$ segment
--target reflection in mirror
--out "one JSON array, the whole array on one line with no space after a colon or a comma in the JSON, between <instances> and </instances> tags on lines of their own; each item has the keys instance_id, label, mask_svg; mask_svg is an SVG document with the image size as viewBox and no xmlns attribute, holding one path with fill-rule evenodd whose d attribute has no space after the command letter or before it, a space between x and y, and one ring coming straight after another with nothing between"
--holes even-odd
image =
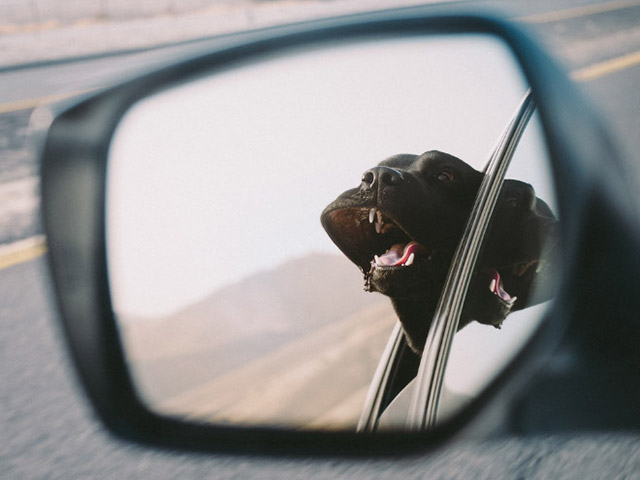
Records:
<instances>
[{"instance_id":1,"label":"reflection in mirror","mask_svg":"<svg viewBox=\"0 0 640 480\"><path fill-rule=\"evenodd\" d=\"M455 246L462 231L449 227L455 208L473 201L475 192L450 192L450 197L397 199L393 207L360 204L361 216L345 215L327 221L325 208L346 190L377 189L380 182L392 182L408 161L425 166L423 151L436 150L431 156L465 160L461 173L451 165L433 176L447 190L473 169L477 179L494 145L527 88L509 51L493 37L465 35L359 42L295 52L202 78L154 95L135 104L118 127L110 150L107 192L108 265L113 304L133 378L142 400L155 412L217 424L266 425L296 428L355 429L373 376L392 329L404 312L397 304L406 293L390 294L381 283L366 276L374 259L409 276ZM468 317L470 322L456 337L446 375L442 409L449 413L479 393L521 346L540 320L545 304L520 309L520 299L500 330L471 320L494 324L499 321ZM534 117L517 149L507 177L533 185L535 195L555 212L551 178L541 130ZM422 241L396 227L402 222L386 209L422 202L432 214L427 229L443 236ZM507 304L512 298L503 264L487 263L480 272L491 277L485 291ZM515 184L497 209L531 205L530 189ZM400 395L384 426L402 429L405 419ZM519 249L522 240L497 234L491 242L507 242L494 255ZM421 289L425 279L418 275L387 288ZM358 240L350 221L371 227L364 240ZM383 172L377 164L400 152L417 155L394 159ZM534 259L524 256L509 267L512 272ZM429 324L428 313L419 312L418 330ZM334 226L346 228L345 245ZM406 250L411 239L419 242ZM375 246L363 248L372 238Z\"/></svg>"}]
</instances>

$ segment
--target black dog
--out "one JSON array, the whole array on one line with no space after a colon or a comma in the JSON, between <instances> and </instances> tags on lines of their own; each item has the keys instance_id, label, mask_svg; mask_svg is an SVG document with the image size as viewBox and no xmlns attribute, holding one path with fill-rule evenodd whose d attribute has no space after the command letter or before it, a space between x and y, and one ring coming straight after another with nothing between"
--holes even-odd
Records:
<instances>
[{"instance_id":1,"label":"black dog","mask_svg":"<svg viewBox=\"0 0 640 480\"><path fill-rule=\"evenodd\" d=\"M391 157L363 174L361 186L346 191L325 208L321 216L322 225L330 237L346 256L359 267L365 276L365 290L379 292L390 297L411 348L419 354L422 350L454 252L461 237L484 174L454 156L436 151L430 151L420 155L401 154ZM556 251L557 221L545 202L536 197L532 186L516 180L505 180L471 281L459 326L463 327L473 320L499 328L506 316L510 313L549 298L553 291L553 257Z\"/></svg>"}]
</instances>

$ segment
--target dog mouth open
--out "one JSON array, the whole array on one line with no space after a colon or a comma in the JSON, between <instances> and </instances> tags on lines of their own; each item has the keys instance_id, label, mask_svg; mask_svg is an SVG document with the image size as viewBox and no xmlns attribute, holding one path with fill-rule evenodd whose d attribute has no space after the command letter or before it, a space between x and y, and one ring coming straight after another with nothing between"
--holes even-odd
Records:
<instances>
[{"instance_id":1,"label":"dog mouth open","mask_svg":"<svg viewBox=\"0 0 640 480\"><path fill-rule=\"evenodd\" d=\"M391 298L423 298L437 285L442 285L446 274L440 266L442 262L434 259L435 250L428 246L420 232L410 220L403 221L379 206L342 206L337 208L328 208L322 215L323 226L333 241L348 258L359 267L364 276L364 290L370 292L379 292Z\"/></svg>"},{"instance_id":2,"label":"dog mouth open","mask_svg":"<svg viewBox=\"0 0 640 480\"><path fill-rule=\"evenodd\" d=\"M377 291L390 297L420 297L426 294L436 281L443 285L455 245L438 249L429 248L425 242L418 239L399 221L379 208L347 207L327 211L323 216L323 226L334 242L352 262L359 266L364 275L364 290L369 291ZM518 298L508 292L511 277L523 275L534 264L510 266L506 268L483 268L482 282L487 284L482 288L491 293L506 307L511 308Z\"/></svg>"},{"instance_id":3,"label":"dog mouth open","mask_svg":"<svg viewBox=\"0 0 640 480\"><path fill-rule=\"evenodd\" d=\"M334 242L351 261L357 265L364 274L376 268L410 267L420 258L427 258L430 254L428 247L416 240L402 224L378 208L347 207L333 210L325 213L322 218L324 228Z\"/></svg>"},{"instance_id":4,"label":"dog mouth open","mask_svg":"<svg viewBox=\"0 0 640 480\"><path fill-rule=\"evenodd\" d=\"M371 263L372 267L393 267L402 266L407 267L413 265L417 256L428 256L429 252L428 248L407 236L408 241L396 243L392 244L384 253L379 254L374 254ZM370 208L368 215L369 224L373 225L375 232L379 235L384 235L397 230L406 233L397 223L390 218L385 216L381 211L375 208Z\"/></svg>"},{"instance_id":5,"label":"dog mouth open","mask_svg":"<svg viewBox=\"0 0 640 480\"><path fill-rule=\"evenodd\" d=\"M492 278L489 284L489 291L495 295L506 304L510 307L516 302L517 298L516 296L512 296L505 290L501 275L498 270L492 269L491 274Z\"/></svg>"}]
</instances>

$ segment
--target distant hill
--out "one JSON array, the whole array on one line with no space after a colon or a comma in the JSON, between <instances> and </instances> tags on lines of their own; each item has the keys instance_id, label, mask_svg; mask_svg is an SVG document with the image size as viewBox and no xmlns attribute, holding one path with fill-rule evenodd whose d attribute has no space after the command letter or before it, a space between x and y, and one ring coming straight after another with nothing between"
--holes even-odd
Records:
<instances>
[{"instance_id":1,"label":"distant hill","mask_svg":"<svg viewBox=\"0 0 640 480\"><path fill-rule=\"evenodd\" d=\"M212 320L216 326L224 324L230 335L259 332L275 332L307 330L341 318L383 299L378 295L364 293L362 275L354 265L342 256L316 253L290 260L271 270L258 273L237 283L222 288L198 303L176 314L175 318L198 318Z\"/></svg>"},{"instance_id":2,"label":"distant hill","mask_svg":"<svg viewBox=\"0 0 640 480\"><path fill-rule=\"evenodd\" d=\"M390 316L394 315L388 301L383 295L364 293L361 273L345 258L338 255L313 253L306 256L290 260L269 271L264 271L222 288L194 304L170 316L154 319L120 318L128 354L145 383L150 375L158 381L157 371L173 372L193 382L198 378L235 368L312 332L375 306L387 308Z\"/></svg>"}]
</instances>

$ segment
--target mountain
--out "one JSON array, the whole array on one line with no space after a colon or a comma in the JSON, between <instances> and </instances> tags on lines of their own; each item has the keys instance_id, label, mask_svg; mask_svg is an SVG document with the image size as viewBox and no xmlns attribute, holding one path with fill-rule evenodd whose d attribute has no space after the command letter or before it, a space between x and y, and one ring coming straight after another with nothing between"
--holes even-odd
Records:
<instances>
[{"instance_id":1,"label":"mountain","mask_svg":"<svg viewBox=\"0 0 640 480\"><path fill-rule=\"evenodd\" d=\"M289 260L271 270L260 272L231 285L219 289L200 301L170 316L156 319L131 319L121 316L125 341L130 349L130 356L141 359L147 359L189 354L197 351L231 345L242 348L256 342L261 350L276 343L285 341L318 328L376 304L389 303L382 295L365 293L361 274L345 257L321 253L312 253L302 257Z\"/></svg>"},{"instance_id":2,"label":"mountain","mask_svg":"<svg viewBox=\"0 0 640 480\"><path fill-rule=\"evenodd\" d=\"M315 253L288 261L271 270L258 273L214 292L200 301L168 317L153 319L121 319L124 343L134 378L145 401L166 412L200 415L214 421L248 421L305 424L321 417L330 423L352 423L356 419L369 383L395 320L389 300L380 295L364 293L361 273L347 260L337 255ZM260 400L258 410L253 407L255 394ZM292 406L304 398L305 408Z\"/></svg>"}]
</instances>

